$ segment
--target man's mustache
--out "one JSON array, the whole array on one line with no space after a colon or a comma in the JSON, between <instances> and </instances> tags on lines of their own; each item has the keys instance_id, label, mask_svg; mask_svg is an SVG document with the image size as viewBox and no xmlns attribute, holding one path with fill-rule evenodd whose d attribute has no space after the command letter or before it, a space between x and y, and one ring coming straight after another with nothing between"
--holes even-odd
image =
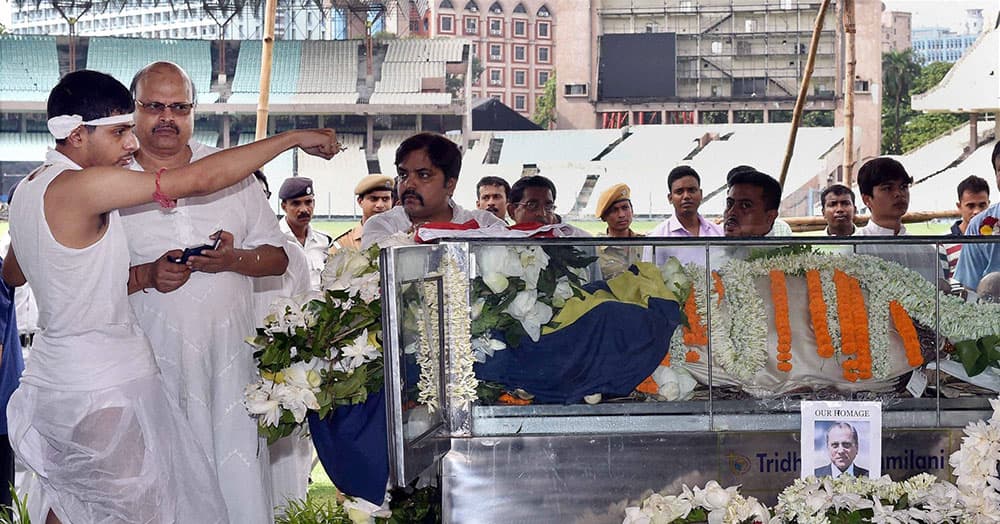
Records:
<instances>
[{"instance_id":1,"label":"man's mustache","mask_svg":"<svg viewBox=\"0 0 1000 524\"><path fill-rule=\"evenodd\" d=\"M417 198L422 205L424 202L423 197L414 190L407 190L401 195L400 199L405 200L406 198L411 196Z\"/></svg>"},{"instance_id":2,"label":"man's mustache","mask_svg":"<svg viewBox=\"0 0 1000 524\"><path fill-rule=\"evenodd\" d=\"M297 216L298 219L310 218L311 217L311 213L299 213Z\"/></svg>"},{"instance_id":3,"label":"man's mustache","mask_svg":"<svg viewBox=\"0 0 1000 524\"><path fill-rule=\"evenodd\" d=\"M174 124L170 122L163 122L165 123L158 124L153 128L153 132L156 132L162 129L168 129L172 130L177 133L179 133L179 128Z\"/></svg>"}]
</instances>

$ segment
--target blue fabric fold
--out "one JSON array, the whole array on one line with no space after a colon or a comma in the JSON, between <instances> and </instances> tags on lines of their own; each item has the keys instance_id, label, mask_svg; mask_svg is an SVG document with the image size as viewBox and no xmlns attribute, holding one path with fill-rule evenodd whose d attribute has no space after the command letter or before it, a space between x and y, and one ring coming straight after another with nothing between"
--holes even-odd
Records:
<instances>
[{"instance_id":1,"label":"blue fabric fold","mask_svg":"<svg viewBox=\"0 0 1000 524\"><path fill-rule=\"evenodd\" d=\"M370 394L364 403L337 407L321 420L315 412L309 412L308 421L312 439L321 463L336 488L347 495L364 499L381 506L385 496L389 472L385 398L384 388L377 392Z\"/></svg>"},{"instance_id":2,"label":"blue fabric fold","mask_svg":"<svg viewBox=\"0 0 1000 524\"><path fill-rule=\"evenodd\" d=\"M647 308L628 303L610 302L599 304L571 325L541 337L537 343L523 337L519 346L494 353L486 362L474 365L477 378L502 384L509 389L521 388L535 396L535 402L569 404L581 402L584 396L597 393L607 396L624 396L630 394L638 384L653 373L669 349L669 341L680 322L680 309L675 301L651 297Z\"/></svg>"}]
</instances>

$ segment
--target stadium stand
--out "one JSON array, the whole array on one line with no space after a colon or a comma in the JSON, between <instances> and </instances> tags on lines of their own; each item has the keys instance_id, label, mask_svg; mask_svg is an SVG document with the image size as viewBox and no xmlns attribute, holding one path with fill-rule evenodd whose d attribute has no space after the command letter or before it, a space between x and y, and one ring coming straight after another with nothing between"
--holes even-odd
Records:
<instances>
[{"instance_id":1,"label":"stadium stand","mask_svg":"<svg viewBox=\"0 0 1000 524\"><path fill-rule=\"evenodd\" d=\"M382 137L377 152L377 157L381 173L390 176L395 176L396 172L395 161L395 151L405 138L406 138L414 133L409 132L386 132Z\"/></svg>"},{"instance_id":2,"label":"stadium stand","mask_svg":"<svg viewBox=\"0 0 1000 524\"><path fill-rule=\"evenodd\" d=\"M56 40L55 36L36 36L7 34L0 37L0 99L5 100L32 101L45 101L51 88L57 84L60 77Z\"/></svg>"},{"instance_id":3,"label":"stadium stand","mask_svg":"<svg viewBox=\"0 0 1000 524\"><path fill-rule=\"evenodd\" d=\"M302 103L355 104L358 99L357 85L358 77L358 40L336 41L291 41L281 40L275 42L270 94L270 103ZM227 102L239 104L254 104L258 102L261 65L261 43L257 41L246 41L241 44L231 95Z\"/></svg>"},{"instance_id":4,"label":"stadium stand","mask_svg":"<svg viewBox=\"0 0 1000 524\"><path fill-rule=\"evenodd\" d=\"M978 176L986 180L990 188L990 199L992 203L1000 201L1000 191L996 184L996 175L991 166L991 159L992 149L996 141L981 146L959 164L943 171L929 178L921 180L914 175L918 181L910 189L910 210L953 210L957 201L957 187L962 180L971 175ZM978 123L981 127L984 122Z\"/></svg>"},{"instance_id":5,"label":"stadium stand","mask_svg":"<svg viewBox=\"0 0 1000 524\"><path fill-rule=\"evenodd\" d=\"M39 132L28 133L4 132L0 134L0 159L9 162L43 162L48 148L54 146L54 140L49 133Z\"/></svg>"},{"instance_id":6,"label":"stadium stand","mask_svg":"<svg viewBox=\"0 0 1000 524\"><path fill-rule=\"evenodd\" d=\"M423 93L421 83L424 78L444 78L446 74L446 63L461 61L466 40L458 39L405 39L389 41L382 68L380 80L376 82L375 89L369 100L370 104L435 104L444 105L452 103L451 93Z\"/></svg>"},{"instance_id":7,"label":"stadium stand","mask_svg":"<svg viewBox=\"0 0 1000 524\"><path fill-rule=\"evenodd\" d=\"M136 72L155 60L163 60L177 63L188 73L196 87L198 103L215 103L218 99L218 94L210 91L212 77L211 42L206 40L160 40L133 38L91 37L89 43L86 68L106 72L128 86Z\"/></svg>"},{"instance_id":8,"label":"stadium stand","mask_svg":"<svg viewBox=\"0 0 1000 524\"><path fill-rule=\"evenodd\" d=\"M363 135L338 134L338 140L346 149L330 160L326 160L305 154L297 149L298 175L311 178L314 183L314 191L316 203L314 212L316 216L360 217L360 211L357 207L353 190L359 180L368 174Z\"/></svg>"},{"instance_id":9,"label":"stadium stand","mask_svg":"<svg viewBox=\"0 0 1000 524\"><path fill-rule=\"evenodd\" d=\"M293 176L293 156L296 150L290 150L282 153L265 165L262 170L267 177L272 196L269 203L276 214L280 214L280 199L278 199L278 190L285 179ZM238 140L237 145L243 145L254 141L254 133L240 133Z\"/></svg>"},{"instance_id":10,"label":"stadium stand","mask_svg":"<svg viewBox=\"0 0 1000 524\"><path fill-rule=\"evenodd\" d=\"M500 164L537 164L549 162L583 162L592 160L617 139L621 137L621 130L613 129L593 129L589 130L559 130L543 132L533 131L513 132L495 132L493 137L504 140L499 160Z\"/></svg>"}]
</instances>

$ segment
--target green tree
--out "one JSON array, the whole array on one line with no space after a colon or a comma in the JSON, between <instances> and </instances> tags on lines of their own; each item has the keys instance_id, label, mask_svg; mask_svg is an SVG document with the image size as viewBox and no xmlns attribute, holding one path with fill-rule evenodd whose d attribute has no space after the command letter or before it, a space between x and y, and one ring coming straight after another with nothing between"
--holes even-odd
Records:
<instances>
[{"instance_id":1,"label":"green tree","mask_svg":"<svg viewBox=\"0 0 1000 524\"><path fill-rule=\"evenodd\" d=\"M883 116L883 125L890 124L884 129L892 129L891 141L887 145L883 136L883 148L885 153L894 154L902 154L902 130L909 112L910 92L914 82L922 70L915 60L911 48L903 51L893 51L883 54L882 62L883 70L883 107L887 106L893 110L886 123L885 112Z\"/></svg>"},{"instance_id":2,"label":"green tree","mask_svg":"<svg viewBox=\"0 0 1000 524\"><path fill-rule=\"evenodd\" d=\"M538 125L544 129L548 129L552 127L556 124L556 74L554 70L544 86L543 94L538 97L534 114L532 120Z\"/></svg>"},{"instance_id":3,"label":"green tree","mask_svg":"<svg viewBox=\"0 0 1000 524\"><path fill-rule=\"evenodd\" d=\"M803 127L834 127L834 112L826 110L818 110L816 111L805 111L802 116L801 125Z\"/></svg>"},{"instance_id":4,"label":"green tree","mask_svg":"<svg viewBox=\"0 0 1000 524\"><path fill-rule=\"evenodd\" d=\"M918 77L914 81L911 91L911 95L921 94L926 92L939 83L950 70L953 64L945 62L933 62L922 67Z\"/></svg>"}]
</instances>

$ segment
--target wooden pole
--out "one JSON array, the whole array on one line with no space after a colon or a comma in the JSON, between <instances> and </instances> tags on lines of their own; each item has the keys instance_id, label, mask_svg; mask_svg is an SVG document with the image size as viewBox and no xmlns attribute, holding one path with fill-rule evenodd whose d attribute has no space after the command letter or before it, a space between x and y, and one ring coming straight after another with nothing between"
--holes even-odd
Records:
<instances>
[{"instance_id":1,"label":"wooden pole","mask_svg":"<svg viewBox=\"0 0 1000 524\"><path fill-rule=\"evenodd\" d=\"M272 68L275 24L277 0L266 0L266 6L264 30L262 44L261 66L255 140L260 140L267 137L269 102L269 96Z\"/></svg>"},{"instance_id":2,"label":"wooden pole","mask_svg":"<svg viewBox=\"0 0 1000 524\"><path fill-rule=\"evenodd\" d=\"M794 148L795 142L803 108L805 103L814 66L817 49L825 15L831 0L823 0L818 12L814 27L805 69L793 113L792 123L785 156L783 160L779 182L783 189Z\"/></svg>"},{"instance_id":3,"label":"wooden pole","mask_svg":"<svg viewBox=\"0 0 1000 524\"><path fill-rule=\"evenodd\" d=\"M855 15L855 0L843 0L843 22L845 34L846 56L844 111L844 146L842 172L844 185L851 188L853 179L854 155L854 83L856 67L855 38L856 34Z\"/></svg>"},{"instance_id":4,"label":"wooden pole","mask_svg":"<svg viewBox=\"0 0 1000 524\"><path fill-rule=\"evenodd\" d=\"M900 220L904 223L920 223L938 219L948 219L961 218L958 209L945 211L922 211L906 213ZM827 224L824 218L820 216L811 216L807 217L781 217L791 228L795 232L815 231L826 228ZM865 226L869 220L869 216L856 215L854 219L854 224L859 227Z\"/></svg>"}]
</instances>

